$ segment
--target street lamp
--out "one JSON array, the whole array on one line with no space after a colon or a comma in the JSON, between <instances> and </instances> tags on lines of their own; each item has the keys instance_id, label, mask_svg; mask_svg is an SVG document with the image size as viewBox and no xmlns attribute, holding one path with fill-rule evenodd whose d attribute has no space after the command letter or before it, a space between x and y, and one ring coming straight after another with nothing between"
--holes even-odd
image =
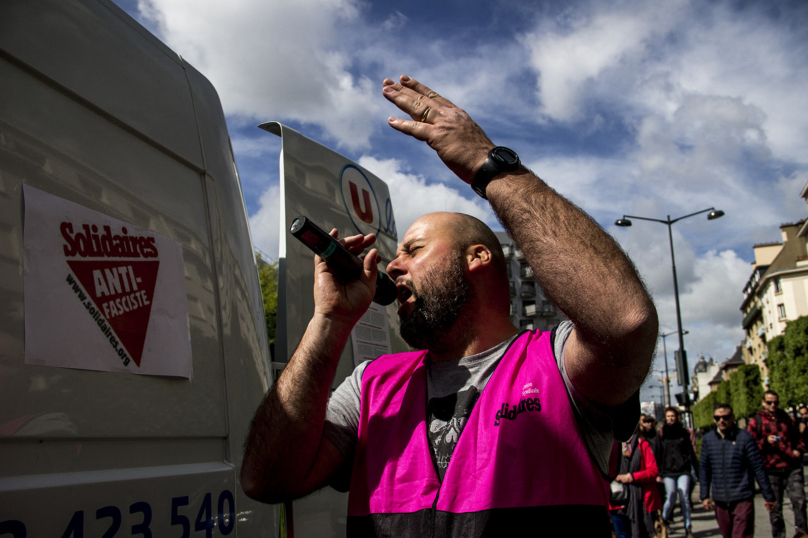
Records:
<instances>
[{"instance_id":1,"label":"street lamp","mask_svg":"<svg viewBox=\"0 0 808 538\"><path fill-rule=\"evenodd\" d=\"M626 215L616 221L615 225L623 227L628 227L632 225L630 218L658 222L668 226L672 264L678 332L679 336L679 349L682 365L682 386L684 387L685 409L689 412L689 397L687 391L689 380L687 359L684 347L678 286L675 262L674 249L672 235L672 225L681 220L709 211L708 220L713 220L723 216L725 213L712 207L707 209L686 215L672 220L668 214L667 220L656 219L638 216Z\"/></svg>"},{"instance_id":2,"label":"street lamp","mask_svg":"<svg viewBox=\"0 0 808 538\"><path fill-rule=\"evenodd\" d=\"M666 345L665 337L678 333L676 331L665 334L658 335L663 338L663 347L665 367L665 381L667 407L671 407L670 391L670 379L667 360ZM681 334L689 334L689 330L684 330Z\"/></svg>"}]
</instances>

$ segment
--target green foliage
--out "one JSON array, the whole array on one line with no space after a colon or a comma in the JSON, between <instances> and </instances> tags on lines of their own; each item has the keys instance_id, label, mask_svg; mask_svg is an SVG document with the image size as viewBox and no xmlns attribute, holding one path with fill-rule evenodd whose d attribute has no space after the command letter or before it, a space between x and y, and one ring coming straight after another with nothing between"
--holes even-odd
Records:
<instances>
[{"instance_id":1,"label":"green foliage","mask_svg":"<svg viewBox=\"0 0 808 538\"><path fill-rule=\"evenodd\" d=\"M787 324L784 334L773 339L768 343L769 355L767 362L770 372L770 387L779 394L782 408L808 402L808 316L803 316Z\"/></svg>"},{"instance_id":2,"label":"green foliage","mask_svg":"<svg viewBox=\"0 0 808 538\"><path fill-rule=\"evenodd\" d=\"M263 259L260 253L256 253L256 261L258 269L260 285L261 284L264 306L266 326L269 344L273 344L275 339L278 299L278 261L268 262Z\"/></svg>"},{"instance_id":3,"label":"green foliage","mask_svg":"<svg viewBox=\"0 0 808 538\"><path fill-rule=\"evenodd\" d=\"M715 403L731 403L732 399L731 386L731 382L728 380L721 382L715 392ZM709 419L712 423L712 414Z\"/></svg>"},{"instance_id":4,"label":"green foliage","mask_svg":"<svg viewBox=\"0 0 808 538\"><path fill-rule=\"evenodd\" d=\"M752 416L759 410L763 392L760 370L757 365L742 365L731 375L729 380L721 382L717 389L709 394L693 407L694 425L698 428L709 428L713 426L713 414L714 406L718 403L729 403L732 407L736 418L742 418Z\"/></svg>"},{"instance_id":5,"label":"green foliage","mask_svg":"<svg viewBox=\"0 0 808 538\"><path fill-rule=\"evenodd\" d=\"M713 424L713 407L718 400L716 398L716 392L711 392L692 407L692 410L695 428L710 428Z\"/></svg>"},{"instance_id":6,"label":"green foliage","mask_svg":"<svg viewBox=\"0 0 808 538\"><path fill-rule=\"evenodd\" d=\"M729 380L721 382L717 389L709 394L692 407L695 428L710 428L714 425L713 416L714 406L719 403L729 403L732 407L736 418L745 418L754 415L759 409L763 394L760 370L757 365L742 365L731 375Z\"/></svg>"},{"instance_id":7,"label":"green foliage","mask_svg":"<svg viewBox=\"0 0 808 538\"><path fill-rule=\"evenodd\" d=\"M785 404L787 398L789 369L785 349L785 338L783 334L767 342L768 352L767 366L769 367L769 386L774 390L779 393L782 404Z\"/></svg>"},{"instance_id":8,"label":"green foliage","mask_svg":"<svg viewBox=\"0 0 808 538\"><path fill-rule=\"evenodd\" d=\"M739 369L730 376L730 388L731 398L729 402L732 406L736 418L745 418L754 415L759 409L763 394L760 370L757 365L745 365L739 366Z\"/></svg>"}]
</instances>

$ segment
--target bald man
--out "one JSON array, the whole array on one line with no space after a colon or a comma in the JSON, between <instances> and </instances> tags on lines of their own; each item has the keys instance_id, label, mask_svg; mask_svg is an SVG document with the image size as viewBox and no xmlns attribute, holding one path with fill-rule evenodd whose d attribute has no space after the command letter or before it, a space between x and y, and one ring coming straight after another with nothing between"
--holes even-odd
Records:
<instances>
[{"instance_id":1,"label":"bald man","mask_svg":"<svg viewBox=\"0 0 808 538\"><path fill-rule=\"evenodd\" d=\"M328 399L339 357L353 327L372 301L377 270L377 250L368 252L360 280L342 284L320 258L315 258L315 314L289 364L258 409L245 448L241 479L246 494L270 504L304 496L326 485L349 491L348 536L495 536L526 533L542 536L610 536L607 476L615 474L615 441L629 437L639 415L638 390L647 374L657 337L657 311L627 256L597 224L522 165L513 150L495 146L466 112L416 81L403 75L398 83L386 78L382 94L411 119L389 118L390 127L427 143L456 175L486 199L523 252L539 282L569 319L551 332L519 331L510 321L509 283L502 249L490 228L471 216L437 212L418 219L407 231L387 271L397 284L401 335L415 351L381 357L361 365ZM358 235L342 241L357 254L373 245L375 237Z\"/></svg>"}]
</instances>

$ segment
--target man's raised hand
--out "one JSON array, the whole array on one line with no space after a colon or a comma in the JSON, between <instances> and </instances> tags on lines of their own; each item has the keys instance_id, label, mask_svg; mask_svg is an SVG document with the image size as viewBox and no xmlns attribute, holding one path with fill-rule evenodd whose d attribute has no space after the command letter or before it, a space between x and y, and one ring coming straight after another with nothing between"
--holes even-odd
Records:
<instances>
[{"instance_id":1,"label":"man's raised hand","mask_svg":"<svg viewBox=\"0 0 808 538\"><path fill-rule=\"evenodd\" d=\"M411 120L406 120L390 117L387 122L395 129L427 143L435 151L448 168L466 183L471 183L476 172L486 160L488 152L494 145L482 129L465 111L419 82L402 74L399 84L388 78L383 81L383 95L403 112L410 116Z\"/></svg>"}]
</instances>

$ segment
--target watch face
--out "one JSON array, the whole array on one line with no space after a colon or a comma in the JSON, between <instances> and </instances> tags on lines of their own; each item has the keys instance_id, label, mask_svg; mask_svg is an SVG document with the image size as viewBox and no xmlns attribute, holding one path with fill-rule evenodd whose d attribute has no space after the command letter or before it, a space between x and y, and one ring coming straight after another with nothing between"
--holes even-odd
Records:
<instances>
[{"instance_id":1,"label":"watch face","mask_svg":"<svg viewBox=\"0 0 808 538\"><path fill-rule=\"evenodd\" d=\"M519 158L517 154L508 148L502 147L497 147L492 151L492 155L503 164L506 166L514 166L519 164Z\"/></svg>"}]
</instances>

